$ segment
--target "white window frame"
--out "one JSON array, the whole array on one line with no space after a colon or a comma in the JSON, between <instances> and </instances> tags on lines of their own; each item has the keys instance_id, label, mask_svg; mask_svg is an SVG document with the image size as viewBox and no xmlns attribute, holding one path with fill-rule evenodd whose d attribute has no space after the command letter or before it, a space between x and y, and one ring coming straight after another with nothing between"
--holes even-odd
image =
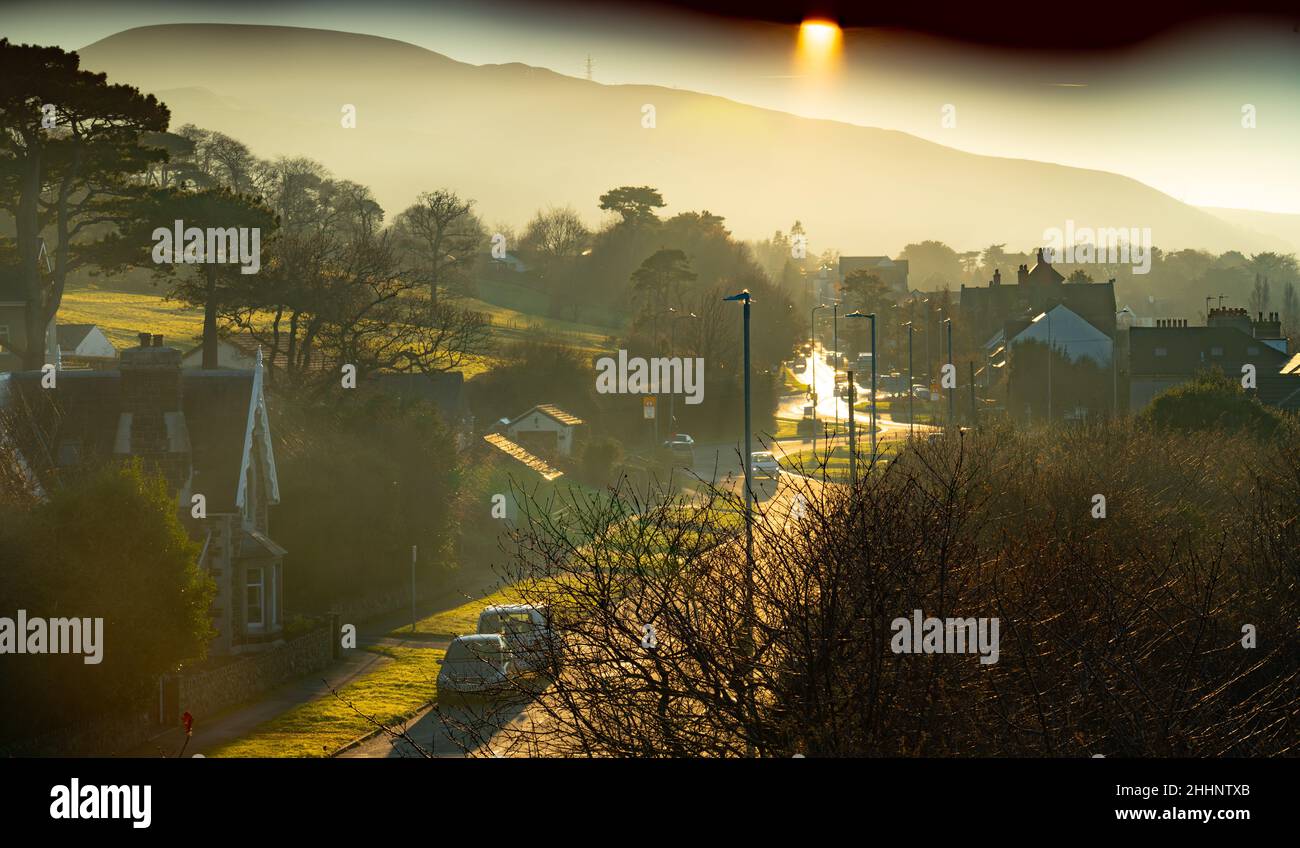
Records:
<instances>
[{"instance_id":1,"label":"white window frame","mask_svg":"<svg viewBox=\"0 0 1300 848\"><path fill-rule=\"evenodd\" d=\"M280 617L280 607L279 603L281 572L281 563L277 562L270 569L271 578L270 587L270 614L271 624L273 628L277 627L281 624Z\"/></svg>"},{"instance_id":2,"label":"white window frame","mask_svg":"<svg viewBox=\"0 0 1300 848\"><path fill-rule=\"evenodd\" d=\"M266 621L266 570L260 566L251 566L246 569L244 601L245 625L249 630L264 630ZM258 619L254 622L251 617L252 606L249 602L249 589L257 588L258 596L258 603L256 607L258 614ZM254 572L258 577L257 582L253 581Z\"/></svg>"}]
</instances>

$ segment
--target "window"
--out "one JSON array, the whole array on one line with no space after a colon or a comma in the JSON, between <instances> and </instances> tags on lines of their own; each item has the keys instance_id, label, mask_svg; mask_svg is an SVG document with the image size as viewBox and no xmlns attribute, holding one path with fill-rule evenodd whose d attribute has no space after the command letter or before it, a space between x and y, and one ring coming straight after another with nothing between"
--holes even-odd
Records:
<instances>
[{"instance_id":1,"label":"window","mask_svg":"<svg viewBox=\"0 0 1300 848\"><path fill-rule=\"evenodd\" d=\"M59 467L68 467L77 465L80 461L81 457L81 439L65 439L59 443L57 460Z\"/></svg>"},{"instance_id":2,"label":"window","mask_svg":"<svg viewBox=\"0 0 1300 848\"><path fill-rule=\"evenodd\" d=\"M245 622L251 628L261 628L264 624L264 614L263 603L264 595L263 568L247 568L246 589Z\"/></svg>"},{"instance_id":3,"label":"window","mask_svg":"<svg viewBox=\"0 0 1300 848\"><path fill-rule=\"evenodd\" d=\"M1158 347L1154 349L1154 355L1157 357L1163 357L1167 356L1167 349L1162 347Z\"/></svg>"},{"instance_id":4,"label":"window","mask_svg":"<svg viewBox=\"0 0 1300 848\"><path fill-rule=\"evenodd\" d=\"M1211 347L1211 356L1218 357L1223 357L1223 347Z\"/></svg>"}]
</instances>

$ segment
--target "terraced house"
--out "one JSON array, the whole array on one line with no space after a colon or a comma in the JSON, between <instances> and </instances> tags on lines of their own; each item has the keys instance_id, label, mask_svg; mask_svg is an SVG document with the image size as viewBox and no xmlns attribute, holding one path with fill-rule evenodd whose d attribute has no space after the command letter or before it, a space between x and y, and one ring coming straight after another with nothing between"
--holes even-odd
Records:
<instances>
[{"instance_id":1,"label":"terraced house","mask_svg":"<svg viewBox=\"0 0 1300 848\"><path fill-rule=\"evenodd\" d=\"M42 388L41 372L0 373L0 409L7 409L11 438L22 451L38 492L47 489L54 476L75 474L99 462L134 457L165 478L185 525L202 547L200 563L218 588L212 611L217 636L210 649L214 655L251 652L280 642L283 634L282 566L286 552L269 537L269 510L280 498L264 390L264 374L260 354L251 369L181 370L182 352L164 345L162 337L139 334L139 346L122 351L117 370L60 370L55 388ZM194 509L199 495L203 510Z\"/></svg>"}]
</instances>

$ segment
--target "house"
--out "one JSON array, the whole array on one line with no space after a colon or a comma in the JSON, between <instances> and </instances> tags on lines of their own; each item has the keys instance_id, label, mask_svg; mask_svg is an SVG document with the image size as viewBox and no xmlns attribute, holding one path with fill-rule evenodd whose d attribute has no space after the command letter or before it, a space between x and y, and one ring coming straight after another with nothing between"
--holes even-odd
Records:
<instances>
[{"instance_id":1,"label":"house","mask_svg":"<svg viewBox=\"0 0 1300 848\"><path fill-rule=\"evenodd\" d=\"M55 389L41 388L41 372L29 371L0 375L0 406L42 410L52 407L53 415L14 416L16 445L44 444L53 467L27 462L38 478L70 475L97 462L132 457L140 459L148 469L163 476L176 499L177 511L201 549L199 565L214 581L218 590L211 610L218 635L209 649L215 655L253 652L283 640L282 564L286 551L269 538L269 508L280 501L264 388L264 372L260 360L247 370L182 371L180 350L164 346L162 337L140 334L140 345L121 352L118 369L59 372ZM194 504L199 495L204 506L201 517L194 517Z\"/></svg>"},{"instance_id":2,"label":"house","mask_svg":"<svg viewBox=\"0 0 1300 848\"><path fill-rule=\"evenodd\" d=\"M268 376L275 377L289 370L288 342L284 336L280 338L281 350L271 356L270 344L264 345L247 333L228 333L217 337L217 370L247 370L253 368L258 357L262 356ZM202 368L203 358L203 346L201 342L185 352L182 357L182 368L189 370ZM326 357L315 348L307 358L307 371L318 372L329 367Z\"/></svg>"},{"instance_id":3,"label":"house","mask_svg":"<svg viewBox=\"0 0 1300 848\"><path fill-rule=\"evenodd\" d=\"M840 256L839 261L839 285L842 287L845 280L855 271L865 270L874 274L895 293L908 292L908 260L893 260L886 256Z\"/></svg>"},{"instance_id":4,"label":"house","mask_svg":"<svg viewBox=\"0 0 1300 848\"><path fill-rule=\"evenodd\" d=\"M1057 305L1031 319L1025 327L1011 337L1007 345L1012 348L1027 341L1037 341L1063 353L1074 363L1085 357L1092 359L1099 366L1110 367L1114 343L1113 339L1064 305Z\"/></svg>"},{"instance_id":5,"label":"house","mask_svg":"<svg viewBox=\"0 0 1300 848\"><path fill-rule=\"evenodd\" d=\"M258 346L228 337L219 337L217 342L218 370L246 370L254 367L258 354ZM182 356L181 365L184 370L202 369L203 353L203 346L200 344L186 351Z\"/></svg>"},{"instance_id":6,"label":"house","mask_svg":"<svg viewBox=\"0 0 1300 848\"><path fill-rule=\"evenodd\" d=\"M1280 339L1280 322L1275 314L1251 319L1245 309L1222 307L1211 309L1205 326L1190 326L1184 319L1158 319L1154 327L1132 327L1129 331L1130 409L1135 412L1146 406L1160 392L1190 380L1199 372L1216 367L1230 378L1240 379L1244 365L1254 365L1256 377L1256 395L1262 402L1289 410L1300 410L1300 358L1289 355L1285 339Z\"/></svg>"},{"instance_id":7,"label":"house","mask_svg":"<svg viewBox=\"0 0 1300 848\"><path fill-rule=\"evenodd\" d=\"M568 456L572 454L577 429L583 425L583 421L552 404L539 404L517 417L505 423L505 434L507 438L530 449L546 453Z\"/></svg>"},{"instance_id":8,"label":"house","mask_svg":"<svg viewBox=\"0 0 1300 848\"><path fill-rule=\"evenodd\" d=\"M1022 264L1017 268L1017 283L1003 285L1001 271L997 269L986 287L962 285L958 299L960 320L977 340L991 340L1000 330L1010 339L1015 333L1005 333L1008 322L1027 321L1061 304L1113 340L1116 330L1116 306L1113 280L1103 283L1067 283L1064 278L1045 258L1044 249L1037 250L1037 261L1032 269Z\"/></svg>"},{"instance_id":9,"label":"house","mask_svg":"<svg viewBox=\"0 0 1300 848\"><path fill-rule=\"evenodd\" d=\"M77 363L81 364L106 363L115 360L118 352L100 328L92 324L68 324L55 326L61 364Z\"/></svg>"}]
</instances>

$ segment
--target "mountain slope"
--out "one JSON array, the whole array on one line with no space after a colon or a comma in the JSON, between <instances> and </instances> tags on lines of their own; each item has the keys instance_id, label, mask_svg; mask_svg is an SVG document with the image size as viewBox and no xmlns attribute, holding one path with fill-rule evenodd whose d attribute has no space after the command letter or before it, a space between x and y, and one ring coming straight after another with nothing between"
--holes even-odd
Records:
<instances>
[{"instance_id":1,"label":"mountain slope","mask_svg":"<svg viewBox=\"0 0 1300 848\"><path fill-rule=\"evenodd\" d=\"M485 220L520 225L540 206L571 204L594 223L598 195L620 184L650 184L662 190L671 212L703 208L724 216L740 237L762 237L802 219L814 250L835 247L846 253L896 253L905 243L935 237L963 250L999 243L1027 250L1051 227L1149 227L1159 247L1256 250L1288 247L1280 238L1262 236L1114 173L969 154L893 131L802 118L693 92L642 85L608 86L522 65L472 66L403 42L324 30L232 25L165 25L127 30L82 49L83 66L157 93L173 110L174 126L189 122L230 134L248 144L258 156L303 155L319 159L339 175L369 185L391 215L410 203L418 192L445 185L475 199ZM357 128L344 130L339 119L345 103L356 106ZM641 126L645 104L655 106L656 127Z\"/></svg>"}]
</instances>

